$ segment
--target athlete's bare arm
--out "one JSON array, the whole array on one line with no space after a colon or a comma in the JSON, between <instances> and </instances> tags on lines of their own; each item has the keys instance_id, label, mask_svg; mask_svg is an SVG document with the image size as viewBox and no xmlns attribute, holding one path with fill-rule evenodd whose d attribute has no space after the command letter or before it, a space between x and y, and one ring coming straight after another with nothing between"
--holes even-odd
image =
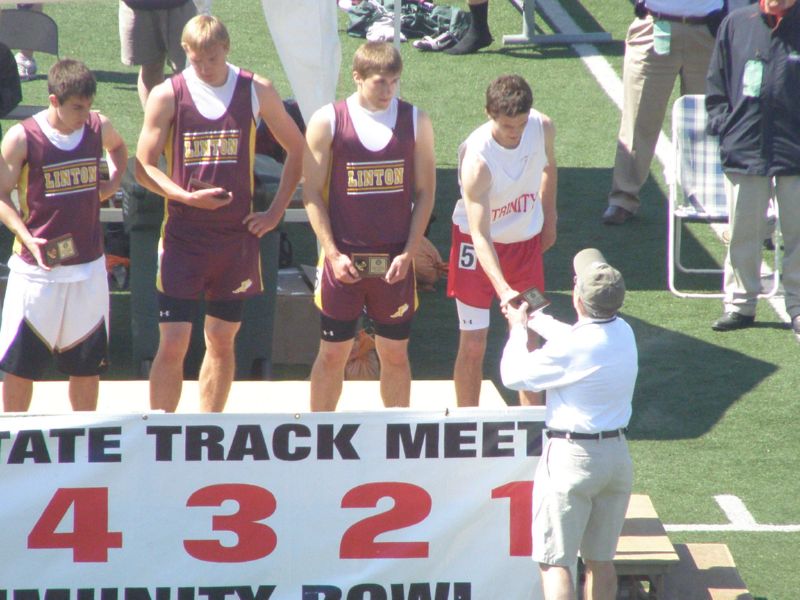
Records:
<instances>
[{"instance_id":1,"label":"athlete's bare arm","mask_svg":"<svg viewBox=\"0 0 800 600\"><path fill-rule=\"evenodd\" d=\"M50 270L43 262L40 246L46 242L44 238L33 237L20 216L11 199L11 192L16 187L22 166L27 156L27 145L25 133L21 124L17 124L8 130L0 145L0 220L28 249L36 259L39 266L46 270Z\"/></svg>"},{"instance_id":2,"label":"athlete's bare arm","mask_svg":"<svg viewBox=\"0 0 800 600\"><path fill-rule=\"evenodd\" d=\"M555 128L551 120L542 114L542 120L545 142L545 150L548 163L543 172L539 193L542 203L544 219L541 234L541 247L543 253L554 245L557 235L557 209L556 205L557 177L557 167L554 150Z\"/></svg>"},{"instance_id":3,"label":"athlete's bare arm","mask_svg":"<svg viewBox=\"0 0 800 600\"><path fill-rule=\"evenodd\" d=\"M119 188L127 166L127 150L124 141L112 124L110 120L103 115L99 115L101 122L101 131L103 148L107 151L108 155L109 177L108 181L101 181L99 187L100 200L104 200L114 195Z\"/></svg>"},{"instance_id":4,"label":"athlete's bare arm","mask_svg":"<svg viewBox=\"0 0 800 600\"><path fill-rule=\"evenodd\" d=\"M278 142L286 152L286 159L284 163L279 186L271 205L267 211L249 214L244 221L250 232L259 237L278 226L293 195L302 174L303 151L305 142L293 119L286 111L281 99L271 82L258 76L254 76L254 83L260 106L260 114Z\"/></svg>"},{"instance_id":5,"label":"athlete's bare arm","mask_svg":"<svg viewBox=\"0 0 800 600\"><path fill-rule=\"evenodd\" d=\"M328 207L324 199L325 186L327 185L331 158L331 146L333 139L330 122L323 110L318 110L311 118L306 130L306 145L303 163L303 200L310 222L321 247L332 267L336 279L348 284L360 280L359 275L348 255L340 253L333 238L330 221Z\"/></svg>"},{"instance_id":6,"label":"athlete's bare arm","mask_svg":"<svg viewBox=\"0 0 800 600\"><path fill-rule=\"evenodd\" d=\"M463 159L460 167L464 201L468 220L469 228L476 254L481 266L488 277L503 305L519 293L509 286L503 275L499 260L492 241L490 230L490 210L489 193L491 185L491 173L485 162L475 153L467 152Z\"/></svg>"},{"instance_id":7,"label":"athlete's bare arm","mask_svg":"<svg viewBox=\"0 0 800 600\"><path fill-rule=\"evenodd\" d=\"M435 200L436 174L434 147L434 137L432 123L427 114L418 109L417 118L417 128L414 155L415 189L414 206L410 226L409 236L406 244L403 253L394 258L385 276L385 280L390 284L402 280L407 274L430 219Z\"/></svg>"},{"instance_id":8,"label":"athlete's bare arm","mask_svg":"<svg viewBox=\"0 0 800 600\"><path fill-rule=\"evenodd\" d=\"M224 206L233 200L229 193L227 199L221 199L220 195L227 191L220 187L187 191L172 181L169 176L158 168L158 160L164 150L175 115L175 100L171 82L167 80L153 88L146 102L144 120L137 146L136 159L136 179L143 186L153 192L179 202L202 209L213 210Z\"/></svg>"}]
</instances>

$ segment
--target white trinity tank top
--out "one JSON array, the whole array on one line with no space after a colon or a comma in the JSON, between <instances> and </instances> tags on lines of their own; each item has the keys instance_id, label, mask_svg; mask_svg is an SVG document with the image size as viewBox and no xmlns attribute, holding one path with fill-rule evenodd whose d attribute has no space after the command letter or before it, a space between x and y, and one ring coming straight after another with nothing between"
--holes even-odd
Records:
<instances>
[{"instance_id":1,"label":"white trinity tank top","mask_svg":"<svg viewBox=\"0 0 800 600\"><path fill-rule=\"evenodd\" d=\"M527 240L540 233L543 223L543 211L539 192L543 170L548 164L546 155L541 113L531 109L528 122L517 147L512 149L502 147L492 138L490 121L477 128L459 147L459 186L461 166L467 154L477 154L489 168L492 180L489 192L490 214L490 231L493 243L513 243ZM465 234L470 235L464 200L458 199L451 220Z\"/></svg>"}]
</instances>

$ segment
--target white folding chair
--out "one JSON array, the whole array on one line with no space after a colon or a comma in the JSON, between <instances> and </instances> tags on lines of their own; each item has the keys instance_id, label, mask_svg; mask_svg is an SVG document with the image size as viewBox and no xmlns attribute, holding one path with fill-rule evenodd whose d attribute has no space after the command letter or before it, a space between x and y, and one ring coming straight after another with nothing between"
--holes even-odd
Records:
<instances>
[{"instance_id":1,"label":"white folding chair","mask_svg":"<svg viewBox=\"0 0 800 600\"><path fill-rule=\"evenodd\" d=\"M678 297L687 298L724 297L723 293L689 292L678 290L675 282L676 272L699 275L724 273L722 269L694 267L684 264L681 251L684 222L728 223L729 217L717 137L706 134L707 117L704 95L684 95L674 102L672 114L672 137L674 152L672 172L666 174L669 181L668 249L668 289ZM774 296L780 288L780 259L779 244L776 244L773 272L771 276L772 284L769 290L758 297L764 298Z\"/></svg>"}]
</instances>

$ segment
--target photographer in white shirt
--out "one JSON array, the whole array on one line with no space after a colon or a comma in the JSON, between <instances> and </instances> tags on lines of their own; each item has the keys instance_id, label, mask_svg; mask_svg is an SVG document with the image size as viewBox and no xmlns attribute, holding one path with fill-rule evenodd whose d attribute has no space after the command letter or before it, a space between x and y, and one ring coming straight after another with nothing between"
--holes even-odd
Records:
<instances>
[{"instance_id":1,"label":"photographer in white shirt","mask_svg":"<svg viewBox=\"0 0 800 600\"><path fill-rule=\"evenodd\" d=\"M588 600L613 600L616 596L617 579L612 561L623 522L632 486L633 471L625 434L631 414L632 399L638 368L636 344L631 327L617 314L623 303L625 291L623 278L596 249L584 249L574 257L575 283L572 301L579 320L570 326L538 311L529 316L527 303L505 306L504 311L511 327L501 362L501 374L504 385L515 390L546 391L546 442L535 476L533 504L533 559L540 564L545 600L559 600L576 597L569 568L576 563L579 550L587 571L584 597ZM542 347L531 352L527 348L527 328L532 329L548 341Z\"/></svg>"}]
</instances>

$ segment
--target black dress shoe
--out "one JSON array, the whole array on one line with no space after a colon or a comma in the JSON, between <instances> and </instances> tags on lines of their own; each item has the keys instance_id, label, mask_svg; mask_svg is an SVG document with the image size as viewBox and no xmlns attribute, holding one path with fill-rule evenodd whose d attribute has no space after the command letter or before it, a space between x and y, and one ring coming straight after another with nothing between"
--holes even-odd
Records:
<instances>
[{"instance_id":1,"label":"black dress shoe","mask_svg":"<svg viewBox=\"0 0 800 600\"><path fill-rule=\"evenodd\" d=\"M623 224L634 216L634 213L620 206L609 205L603 214L601 220L604 225L619 225Z\"/></svg>"},{"instance_id":2,"label":"black dress shoe","mask_svg":"<svg viewBox=\"0 0 800 600\"><path fill-rule=\"evenodd\" d=\"M793 331L795 337L798 342L800 342L800 315L797 315L792 318L791 323L791 327Z\"/></svg>"},{"instance_id":3,"label":"black dress shoe","mask_svg":"<svg viewBox=\"0 0 800 600\"><path fill-rule=\"evenodd\" d=\"M716 331L730 331L745 328L752 326L755 320L755 316L743 315L737 312L727 312L712 324L712 329Z\"/></svg>"}]
</instances>

